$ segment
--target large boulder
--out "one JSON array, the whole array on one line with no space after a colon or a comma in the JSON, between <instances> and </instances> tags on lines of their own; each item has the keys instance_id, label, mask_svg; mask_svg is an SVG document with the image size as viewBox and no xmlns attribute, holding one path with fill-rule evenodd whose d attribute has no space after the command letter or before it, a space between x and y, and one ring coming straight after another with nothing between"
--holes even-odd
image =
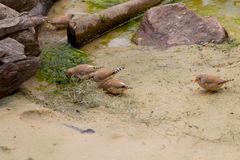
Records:
<instances>
[{"instance_id":1,"label":"large boulder","mask_svg":"<svg viewBox=\"0 0 240 160\"><path fill-rule=\"evenodd\" d=\"M36 56L40 54L41 50L41 47L40 49L38 38L34 28L30 28L28 29L14 33L10 35L9 36L14 39L21 43L25 46L25 55L30 56ZM19 14L18 12L0 3L0 20L2 20L6 18L10 18L18 16Z\"/></svg>"},{"instance_id":2,"label":"large boulder","mask_svg":"<svg viewBox=\"0 0 240 160\"><path fill-rule=\"evenodd\" d=\"M47 15L48 12L54 3L55 2L59 0L38 0L38 2L34 8L30 11L31 14L36 15L45 15L43 16Z\"/></svg>"},{"instance_id":3,"label":"large boulder","mask_svg":"<svg viewBox=\"0 0 240 160\"><path fill-rule=\"evenodd\" d=\"M35 3L35 0L0 0L0 17L1 27L0 27L3 32L1 32L2 37L0 39L0 99L15 92L21 85L25 81L32 77L37 71L40 65L40 58L34 56L40 55L41 49L39 43L36 29L35 24L41 24L43 21L35 23L33 18L37 17L41 17L41 15L46 15L48 11L56 0L36 0L37 4L30 12L30 15L25 14L21 14L13 9L9 7L14 2L19 6L18 11L27 10L31 9L32 7L27 8L29 9L21 9L22 2L27 3L30 1ZM1 4L1 2L8 5L8 6ZM16 9L13 4L12 7ZM30 16L32 15L39 15L37 16ZM34 25L30 24L34 22ZM19 25L19 27L15 26Z\"/></svg>"},{"instance_id":4,"label":"large boulder","mask_svg":"<svg viewBox=\"0 0 240 160\"><path fill-rule=\"evenodd\" d=\"M38 2L38 0L0 0L0 4L1 3L19 12L28 11L32 9Z\"/></svg>"},{"instance_id":5,"label":"large boulder","mask_svg":"<svg viewBox=\"0 0 240 160\"><path fill-rule=\"evenodd\" d=\"M24 53L24 46L22 44L15 40L11 38L6 38L0 41L0 64L8 63L23 60L27 58L25 54Z\"/></svg>"},{"instance_id":6,"label":"large boulder","mask_svg":"<svg viewBox=\"0 0 240 160\"><path fill-rule=\"evenodd\" d=\"M27 80L35 74L40 65L40 59L36 57L27 57L24 53L24 47L22 44L15 40L10 38L6 38L0 41L0 98L1 98L10 94L17 90L22 83Z\"/></svg>"},{"instance_id":7,"label":"large boulder","mask_svg":"<svg viewBox=\"0 0 240 160\"><path fill-rule=\"evenodd\" d=\"M207 42L216 43L221 43L225 41L228 37L228 35L224 28L221 25L216 18L212 17L201 17L197 15L192 11L187 8L182 4L176 3L178 4L171 4L152 8L146 12L137 31L137 32L133 38L133 41L139 45L143 45L154 46L158 47L163 48L180 45L187 45L209 43Z\"/></svg>"},{"instance_id":8,"label":"large boulder","mask_svg":"<svg viewBox=\"0 0 240 160\"><path fill-rule=\"evenodd\" d=\"M27 80L33 76L36 72L40 65L40 59L37 57L31 57L27 58L27 59L19 61L12 63L14 62L5 63L0 65L0 98L1 98L10 94L17 90L23 82Z\"/></svg>"}]
</instances>

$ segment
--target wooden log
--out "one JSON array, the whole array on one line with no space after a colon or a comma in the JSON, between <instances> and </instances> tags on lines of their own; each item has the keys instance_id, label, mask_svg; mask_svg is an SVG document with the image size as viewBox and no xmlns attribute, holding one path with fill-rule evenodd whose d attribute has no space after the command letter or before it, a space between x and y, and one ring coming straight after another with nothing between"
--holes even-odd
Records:
<instances>
[{"instance_id":1,"label":"wooden log","mask_svg":"<svg viewBox=\"0 0 240 160\"><path fill-rule=\"evenodd\" d=\"M34 28L32 26L32 28L17 32L10 35L8 36L16 40L21 43L25 46L25 55L30 56L37 56L40 54L41 50L41 47L40 49L38 38ZM0 20L7 18L11 18L19 15L20 14L16 11L2 4L0 4Z\"/></svg>"},{"instance_id":2,"label":"wooden log","mask_svg":"<svg viewBox=\"0 0 240 160\"><path fill-rule=\"evenodd\" d=\"M0 0L0 4L1 3L19 12L28 11L30 10L37 4L38 0Z\"/></svg>"},{"instance_id":3,"label":"wooden log","mask_svg":"<svg viewBox=\"0 0 240 160\"><path fill-rule=\"evenodd\" d=\"M39 0L37 4L30 12L32 15L41 15L46 16L48 12L56 0Z\"/></svg>"},{"instance_id":4,"label":"wooden log","mask_svg":"<svg viewBox=\"0 0 240 160\"><path fill-rule=\"evenodd\" d=\"M68 42L74 47L80 47L90 41L100 36L106 32L115 28L127 21L138 15L139 13L144 11L151 7L152 7L160 3L163 0L133 0L126 2L109 8L98 13L93 14L89 16L79 18L71 22L70 23L67 30L68 34Z\"/></svg>"},{"instance_id":5,"label":"wooden log","mask_svg":"<svg viewBox=\"0 0 240 160\"><path fill-rule=\"evenodd\" d=\"M40 61L38 57L28 57L28 59L23 60L13 63L11 62L0 65L0 98L11 94L17 90L23 82L27 80L33 76L36 72L40 65Z\"/></svg>"},{"instance_id":6,"label":"wooden log","mask_svg":"<svg viewBox=\"0 0 240 160\"><path fill-rule=\"evenodd\" d=\"M0 38L2 38L7 36L13 33L23 30L33 27L35 27L40 24L44 22L45 20L45 18L43 17L35 16L28 14L23 14L16 17L8 18L6 18L2 20L0 20Z\"/></svg>"}]
</instances>

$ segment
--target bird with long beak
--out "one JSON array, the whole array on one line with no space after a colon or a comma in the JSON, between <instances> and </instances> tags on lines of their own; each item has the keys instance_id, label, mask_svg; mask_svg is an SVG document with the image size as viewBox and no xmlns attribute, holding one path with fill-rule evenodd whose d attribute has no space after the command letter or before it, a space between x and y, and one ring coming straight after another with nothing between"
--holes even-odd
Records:
<instances>
[{"instance_id":1,"label":"bird with long beak","mask_svg":"<svg viewBox=\"0 0 240 160\"><path fill-rule=\"evenodd\" d=\"M78 65L74 67L67 69L66 74L68 77L72 77L72 76L76 77L81 80L84 80L89 79L89 74L90 74L96 71L101 68L104 68L101 66L95 66L87 64L82 64Z\"/></svg>"},{"instance_id":2,"label":"bird with long beak","mask_svg":"<svg viewBox=\"0 0 240 160\"><path fill-rule=\"evenodd\" d=\"M72 19L74 16L74 14L67 14L53 19L52 20L48 20L47 22L54 26L58 29L62 28L66 28L67 27L69 23Z\"/></svg>"},{"instance_id":3,"label":"bird with long beak","mask_svg":"<svg viewBox=\"0 0 240 160\"><path fill-rule=\"evenodd\" d=\"M205 89L209 91L216 91L220 89L223 85L224 84L228 82L232 81L235 79L225 80L224 80L216 76L206 74L202 74L197 76L196 77L194 81L195 83L196 81L199 85L200 86Z\"/></svg>"},{"instance_id":4,"label":"bird with long beak","mask_svg":"<svg viewBox=\"0 0 240 160\"><path fill-rule=\"evenodd\" d=\"M108 79L112 79L115 75L116 74L122 70L124 69L124 67L120 67L115 69L105 68L101 68L95 72L94 72L90 74L89 75L92 80L96 82L100 82Z\"/></svg>"},{"instance_id":5,"label":"bird with long beak","mask_svg":"<svg viewBox=\"0 0 240 160\"><path fill-rule=\"evenodd\" d=\"M116 95L120 95L124 93L123 92L129 89L131 89L133 88L126 85L126 84L121 81L117 79L107 79L107 80L100 82L98 82L98 87L103 89L105 91L110 94Z\"/></svg>"}]
</instances>

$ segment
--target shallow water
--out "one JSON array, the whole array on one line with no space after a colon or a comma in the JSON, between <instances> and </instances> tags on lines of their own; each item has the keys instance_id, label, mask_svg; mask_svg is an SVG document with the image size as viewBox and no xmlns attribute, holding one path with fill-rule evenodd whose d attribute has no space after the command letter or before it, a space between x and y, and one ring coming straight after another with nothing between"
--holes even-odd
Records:
<instances>
[{"instance_id":1,"label":"shallow water","mask_svg":"<svg viewBox=\"0 0 240 160\"><path fill-rule=\"evenodd\" d=\"M198 14L202 16L213 16L217 17L220 22L225 28L229 34L230 38L238 44L240 41L240 34L237 33L240 29L240 3L234 3L234 0L182 0L177 2L183 3ZM96 49L104 47L128 47L132 45L131 40L132 37L136 31L139 24L141 18L137 19L139 20L134 20L119 28L101 37L89 44L82 48L85 50L91 52ZM95 7L91 1L79 0L59 0L49 12L49 17L51 18L68 13L73 13L77 15L77 17L86 15L104 9L96 5ZM42 30L44 31L40 34L40 38L44 43L59 42L66 42L67 39L65 30L55 31L51 30L51 26L45 25ZM100 3L101 1L104 3L109 1L107 0L99 0L96 2Z\"/></svg>"},{"instance_id":2,"label":"shallow water","mask_svg":"<svg viewBox=\"0 0 240 160\"><path fill-rule=\"evenodd\" d=\"M216 17L225 28L229 34L230 38L230 39L235 40L235 44L240 42L240 34L238 34L238 33L240 29L240 2L236 3L235 2L234 0L180 0L182 1L177 1L183 3L189 8L198 14L202 16L212 16ZM96 45L104 45L107 47L128 47L132 44L130 40L133 35L137 29L139 23L141 18L138 20L132 21L129 26L129 24L119 28L112 32L102 37L93 43L91 44Z\"/></svg>"}]
</instances>

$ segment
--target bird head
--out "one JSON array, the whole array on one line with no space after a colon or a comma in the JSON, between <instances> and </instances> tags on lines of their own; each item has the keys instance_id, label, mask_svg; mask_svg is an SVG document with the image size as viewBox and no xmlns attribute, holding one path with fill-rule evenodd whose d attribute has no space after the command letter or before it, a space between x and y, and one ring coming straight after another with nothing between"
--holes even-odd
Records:
<instances>
[{"instance_id":1,"label":"bird head","mask_svg":"<svg viewBox=\"0 0 240 160\"><path fill-rule=\"evenodd\" d=\"M66 16L69 17L71 20L74 16L74 14L71 14L71 13Z\"/></svg>"},{"instance_id":2,"label":"bird head","mask_svg":"<svg viewBox=\"0 0 240 160\"><path fill-rule=\"evenodd\" d=\"M70 68L68 69L67 69L65 73L66 73L67 77L71 77L74 73L75 72L74 68Z\"/></svg>"},{"instance_id":3,"label":"bird head","mask_svg":"<svg viewBox=\"0 0 240 160\"><path fill-rule=\"evenodd\" d=\"M124 86L123 84L121 88L126 89L126 90L129 89L133 89L133 88L124 84Z\"/></svg>"},{"instance_id":4,"label":"bird head","mask_svg":"<svg viewBox=\"0 0 240 160\"><path fill-rule=\"evenodd\" d=\"M202 77L203 76L200 75L196 76L196 77L194 81L195 82L200 82L202 78Z\"/></svg>"}]
</instances>

